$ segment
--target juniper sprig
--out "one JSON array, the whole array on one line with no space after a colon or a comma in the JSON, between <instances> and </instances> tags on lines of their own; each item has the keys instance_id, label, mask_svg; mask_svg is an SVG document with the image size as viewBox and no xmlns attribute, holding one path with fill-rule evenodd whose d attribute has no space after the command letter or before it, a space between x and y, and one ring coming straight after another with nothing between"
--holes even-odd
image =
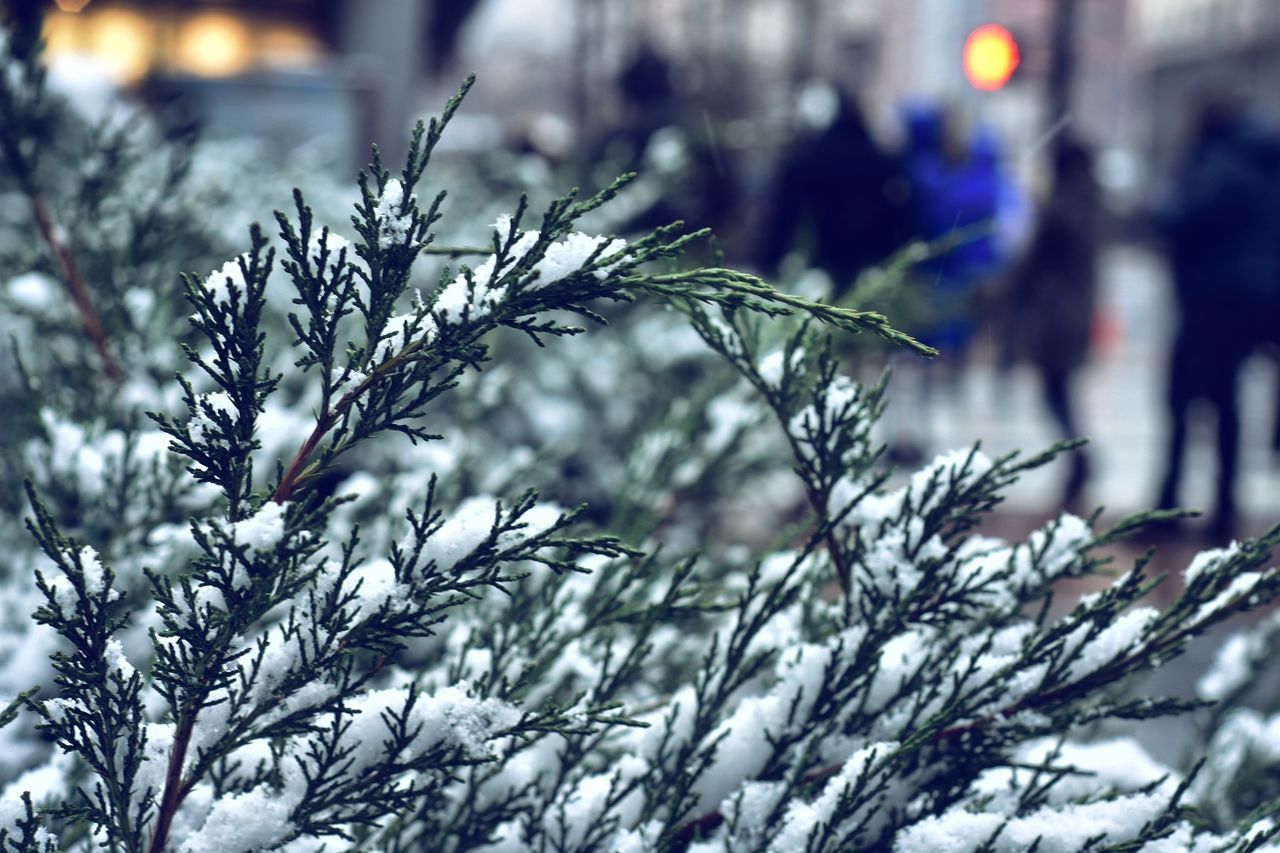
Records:
<instances>
[{"instance_id":1,"label":"juniper sprig","mask_svg":"<svg viewBox=\"0 0 1280 853\"><path fill-rule=\"evenodd\" d=\"M535 215L525 199L490 226L450 222L446 166L432 157L470 82L437 119L415 129L403 167L393 174L377 154L360 178L350 229L299 190L271 236L256 226L232 261L180 280L184 332L169 328L177 310L138 326L107 310L103 328L122 353L153 352L144 369L122 358L129 400L42 398L61 368L34 357L39 335L14 335L27 372L24 403L38 426L3 457L29 478L27 533L0 532L13 566L0 575L0 851L382 850L589 851L1260 850L1276 847L1276 710L1241 706L1279 635L1273 616L1228 640L1193 701L1145 694L1139 677L1178 659L1193 639L1280 593L1270 556L1280 530L1196 557L1173 604L1152 608L1147 558L1119 572L1105 548L1155 517L1144 513L1102 530L1098 519L1061 514L1019 543L980 534L979 523L1018 476L1059 452L989 459L978 446L944 454L909 476L885 468L876 425L888 388L847 377L836 338L863 331L891 346L926 352L876 313L819 305L724 267L681 269L681 253L706 235L672 226L630 238L585 233L582 218L613 203L630 177L584 199L569 192ZM1147 754L1127 728L1172 713L1192 714L1200 728L1188 760ZM1059 581L1091 576L1096 591L1069 602L1054 601ZM152 241L136 261L160 267L171 248ZM145 386L162 365L178 374L166 390Z\"/></svg>"}]
</instances>

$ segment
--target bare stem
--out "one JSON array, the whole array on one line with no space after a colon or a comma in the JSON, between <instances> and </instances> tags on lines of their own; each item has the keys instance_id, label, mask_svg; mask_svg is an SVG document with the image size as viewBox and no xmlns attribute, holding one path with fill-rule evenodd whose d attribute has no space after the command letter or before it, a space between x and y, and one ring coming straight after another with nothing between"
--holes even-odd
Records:
<instances>
[{"instance_id":1,"label":"bare stem","mask_svg":"<svg viewBox=\"0 0 1280 853\"><path fill-rule=\"evenodd\" d=\"M331 416L319 420L311 433L295 455L272 498L274 502L282 504L287 502L291 499L308 460L333 423Z\"/></svg>"},{"instance_id":2,"label":"bare stem","mask_svg":"<svg viewBox=\"0 0 1280 853\"><path fill-rule=\"evenodd\" d=\"M471 246L439 246L429 245L418 250L420 254L452 257L473 256L487 256L493 254L493 247Z\"/></svg>"},{"instance_id":3,"label":"bare stem","mask_svg":"<svg viewBox=\"0 0 1280 853\"><path fill-rule=\"evenodd\" d=\"M192 715L180 722L177 730L166 773L164 790L158 812L156 826L149 849L150 853L164 853L171 825L186 792L182 783L182 771L195 722L196 716Z\"/></svg>"},{"instance_id":4,"label":"bare stem","mask_svg":"<svg viewBox=\"0 0 1280 853\"><path fill-rule=\"evenodd\" d=\"M51 253L61 279L73 301L86 331L98 354L103 370L112 381L119 383L123 380L123 373L111 350L110 344L97 312L94 307L82 275L70 250L59 238L47 206L42 196L33 190L29 190L28 195L37 226Z\"/></svg>"},{"instance_id":5,"label":"bare stem","mask_svg":"<svg viewBox=\"0 0 1280 853\"><path fill-rule=\"evenodd\" d=\"M410 343L398 354L382 363L354 388L343 396L330 408L319 417L313 430L294 456L272 498L275 503L283 504L291 500L300 482L308 476L307 463L321 441L357 400L383 376L399 368L406 358L422 347L423 339Z\"/></svg>"}]
</instances>

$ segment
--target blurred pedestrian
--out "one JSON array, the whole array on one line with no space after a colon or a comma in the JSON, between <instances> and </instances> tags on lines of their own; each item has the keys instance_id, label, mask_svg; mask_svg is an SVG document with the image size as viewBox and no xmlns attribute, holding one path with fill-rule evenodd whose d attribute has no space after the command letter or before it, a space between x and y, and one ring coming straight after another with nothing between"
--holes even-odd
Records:
<instances>
[{"instance_id":1,"label":"blurred pedestrian","mask_svg":"<svg viewBox=\"0 0 1280 853\"><path fill-rule=\"evenodd\" d=\"M766 272L773 273L788 253L798 248L807 253L810 264L823 270L832 280L835 300L849 291L860 274L905 246L912 236L909 202L909 184L900 159L876 142L854 97L829 86L825 93L832 101L833 112L825 126L796 140L784 155L769 199L770 209L756 260Z\"/></svg>"},{"instance_id":2,"label":"blurred pedestrian","mask_svg":"<svg viewBox=\"0 0 1280 853\"><path fill-rule=\"evenodd\" d=\"M1274 132L1252 118L1238 101L1211 97L1198 110L1194 136L1170 197L1157 215L1166 239L1180 316L1171 353L1168 390L1169 437L1158 506L1176 507L1192 403L1204 400L1216 416L1218 471L1214 509L1208 531L1213 538L1227 538L1234 532L1237 520L1235 484L1238 465L1240 424L1237 385L1242 363L1261 341L1273 333L1280 285L1280 145Z\"/></svg>"},{"instance_id":3,"label":"blurred pedestrian","mask_svg":"<svg viewBox=\"0 0 1280 853\"><path fill-rule=\"evenodd\" d=\"M939 350L939 355L926 365L915 359L901 359L895 368L900 390L896 407L890 406L889 419L899 434L890 441L889 459L904 465L914 465L928 453L931 442L929 413L942 390L955 397L961 389L960 378L975 334L977 302L988 295L1003 260L998 239L1002 201L1010 197L1001 175L999 143L994 134L982 128L971 134L955 112L934 103L912 104L904 113L908 140L904 158L911 184L913 231L934 247L934 254L912 270L914 322L907 327L919 339Z\"/></svg>"},{"instance_id":4,"label":"blurred pedestrian","mask_svg":"<svg viewBox=\"0 0 1280 853\"><path fill-rule=\"evenodd\" d=\"M973 304L979 290L992 281L1002 262L997 238L1003 182L999 167L999 142L986 130L970 136L954 111L932 104L918 104L907 110L908 145L906 154L916 232L925 240L935 243L954 236L954 244L916 269L922 289L924 324L918 336L941 352L937 364L952 372L964 363L975 331Z\"/></svg>"},{"instance_id":5,"label":"blurred pedestrian","mask_svg":"<svg viewBox=\"0 0 1280 853\"><path fill-rule=\"evenodd\" d=\"M679 111L675 88L672 84L672 63L649 39L642 38L635 45L616 81L619 99L623 112L622 121L613 128L608 141L615 146L627 145L628 167L637 167L652 135L663 128L678 123Z\"/></svg>"},{"instance_id":6,"label":"blurred pedestrian","mask_svg":"<svg viewBox=\"0 0 1280 853\"><path fill-rule=\"evenodd\" d=\"M1029 361L1039 374L1044 401L1064 439L1081 435L1072 392L1072 382L1089 356L1094 314L1098 256L1101 239L1101 192L1095 177L1093 151L1082 142L1067 139L1056 146L1053 188L1041 208L1027 250L1009 278L1012 321L1009 337L1016 355ZM1078 508L1090 467L1083 448L1074 451L1061 503L1066 507Z\"/></svg>"},{"instance_id":7,"label":"blurred pedestrian","mask_svg":"<svg viewBox=\"0 0 1280 853\"><path fill-rule=\"evenodd\" d=\"M620 230L643 232L681 220L693 228L710 227L723 237L726 225L732 222L740 200L738 170L732 149L722 144L713 116L716 105L692 98L672 84L677 75L674 63L647 38L639 39L616 81L618 117L603 134L596 151L587 162L595 165L590 181L602 186L623 172L638 172L651 184L651 200L637 207L633 215L618 225Z\"/></svg>"}]
</instances>

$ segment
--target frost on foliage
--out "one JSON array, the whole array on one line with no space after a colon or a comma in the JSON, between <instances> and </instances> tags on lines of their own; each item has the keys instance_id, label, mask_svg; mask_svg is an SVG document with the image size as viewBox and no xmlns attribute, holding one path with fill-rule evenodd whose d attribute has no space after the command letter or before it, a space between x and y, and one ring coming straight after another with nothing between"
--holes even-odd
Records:
<instances>
[{"instance_id":1,"label":"frost on foliage","mask_svg":"<svg viewBox=\"0 0 1280 853\"><path fill-rule=\"evenodd\" d=\"M502 253L490 255L469 273L458 273L436 296L432 309L449 322L456 323L465 315L478 319L491 313L508 299L511 285L508 275L542 239L539 231L514 229L510 216L502 215L493 225L504 246ZM530 277L522 282L526 290L535 290L550 286L580 271L593 257L599 260L616 255L626 249L626 241L571 232L562 239L546 245L541 256L529 271ZM609 264L597 265L593 272L595 278L603 280L619 261L615 259ZM513 241L506 245L509 235Z\"/></svg>"},{"instance_id":2,"label":"frost on foliage","mask_svg":"<svg viewBox=\"0 0 1280 853\"><path fill-rule=\"evenodd\" d=\"M492 497L474 496L464 501L430 537L422 554L422 562L433 562L438 570L448 571L490 539L497 518L497 503ZM515 547L526 539L546 531L560 518L561 512L557 506L541 505L522 517L523 529L504 532L495 540L499 549Z\"/></svg>"},{"instance_id":3,"label":"frost on foliage","mask_svg":"<svg viewBox=\"0 0 1280 853\"><path fill-rule=\"evenodd\" d=\"M1168 799L1157 794L1134 794L1113 799L1043 808L1026 815L1007 817L998 813L955 810L928 819L900 833L894 844L894 853L963 853L984 850L1012 853L1033 849L1047 853L1074 853L1100 841L1111 844L1122 843L1136 837L1167 810Z\"/></svg>"},{"instance_id":4,"label":"frost on foliage","mask_svg":"<svg viewBox=\"0 0 1280 853\"><path fill-rule=\"evenodd\" d=\"M326 266L334 267L344 252L347 260L353 262L357 260L352 252L352 245L348 239L325 228L321 230L312 232L307 248L307 256L318 265L322 256L325 258Z\"/></svg>"},{"instance_id":5,"label":"frost on foliage","mask_svg":"<svg viewBox=\"0 0 1280 853\"><path fill-rule=\"evenodd\" d=\"M515 231L515 240L502 257L504 264L502 269L498 269L499 255L490 255L470 273L470 283L467 274L459 273L437 295L432 308L438 314L443 314L446 320L457 323L466 314L478 318L490 313L505 301L509 286L498 283L512 267L518 264L540 239L540 234L537 230ZM494 225L500 239L505 241L512 230L511 218L504 215Z\"/></svg>"},{"instance_id":6,"label":"frost on foliage","mask_svg":"<svg viewBox=\"0 0 1280 853\"><path fill-rule=\"evenodd\" d=\"M127 681L136 671L125 655L123 646L118 639L112 638L105 643L104 654L104 659L109 677L114 674Z\"/></svg>"},{"instance_id":7,"label":"frost on foliage","mask_svg":"<svg viewBox=\"0 0 1280 853\"><path fill-rule=\"evenodd\" d=\"M255 513L239 521L225 525L224 531L236 544L244 546L250 550L266 550L275 546L284 535L286 505L268 501Z\"/></svg>"},{"instance_id":8,"label":"frost on foliage","mask_svg":"<svg viewBox=\"0 0 1280 853\"><path fill-rule=\"evenodd\" d=\"M603 258L616 255L626 249L626 241L619 238L612 239L584 234L580 232L572 232L562 240L551 244L536 267L541 285L545 286L559 281L580 270L593 256ZM600 279L604 279L614 264L609 264L594 270L593 274Z\"/></svg>"},{"instance_id":9,"label":"frost on foliage","mask_svg":"<svg viewBox=\"0 0 1280 853\"><path fill-rule=\"evenodd\" d=\"M841 375L836 377L832 383L821 389L821 403L815 403L792 416L789 431L796 436L822 424L833 424L863 395L863 388L850 377ZM780 354L776 354L765 359L761 366L763 377L768 379L776 375L780 378L782 367ZM772 360L777 357L777 364Z\"/></svg>"},{"instance_id":10,"label":"frost on foliage","mask_svg":"<svg viewBox=\"0 0 1280 853\"><path fill-rule=\"evenodd\" d=\"M1206 763L1191 785L1189 798L1223 825L1230 825L1244 817L1247 811L1240 805L1242 793L1246 802L1263 794L1280 767L1280 712L1269 716L1247 708L1238 708L1229 714L1215 732L1208 746Z\"/></svg>"},{"instance_id":11,"label":"frost on foliage","mask_svg":"<svg viewBox=\"0 0 1280 853\"><path fill-rule=\"evenodd\" d=\"M59 837L71 848L148 849L163 812L172 851L485 849L490 850L1074 850L1098 842L1148 851L1228 849L1273 830L1248 819L1253 804L1273 801L1279 725L1272 711L1206 713L1209 761L1184 794L1185 766L1165 767L1109 726L1165 710L1129 693L1128 678L1172 657L1198 629L1275 593L1259 547L1246 542L1199 557L1186 572L1187 597L1165 612L1139 606L1146 582L1135 568L1057 616L1047 605L1056 580L1098 569L1107 534L1068 514L1015 543L970 532L1023 463L958 450L903 478L878 468L872 429L882 393L845 377L822 335L797 329L784 341L751 310L791 311L841 330L882 328L727 271L659 272L684 244L662 233L628 240L584 233L576 212L608 199L556 201L535 231L504 215L471 269L420 256L418 242L467 247L496 204L457 196L486 211L438 234L418 206L419 179L438 133L424 127L398 180L377 166L357 208L358 252L298 199L297 220L281 215L275 279L266 283L271 241L255 231L252 250L195 283L199 363L184 373L186 398L130 376L127 403L180 414L148 432L124 432L131 409L92 422L50 404L32 409L44 436L19 451L54 508L34 524L41 549L56 567L34 588L19 556L18 593L1 616L6 696L39 682L49 685L0 740L0 831L19 832L26 789L38 807L77 804L74 827L53 812L37 814L37 840ZM612 336L527 357L500 330L568 335L558 318L607 298L624 303L647 291L676 299L680 312L609 312ZM1269 655L1272 631L1264 627L1229 641L1198 689L1204 698L1235 698ZM777 525L740 512L761 550L735 544L716 504L748 491L788 520ZM216 495L191 501L162 470L166 445L188 457ZM161 293L130 283L122 296L131 319L173 332ZM596 490L588 518L651 555L637 559L614 539L569 530L586 478ZM176 342L136 337L128 345L157 376L179 370ZM263 272L262 321L245 304L242 266ZM57 295L9 280L4 294L35 311ZM58 532L53 521L114 514L122 521ZM42 633L8 629L41 604ZM57 650L51 673L19 659ZM677 378L689 386L680 400L659 400ZM739 371L716 370L699 339ZM1189 822L1184 807L1196 806L1212 827Z\"/></svg>"},{"instance_id":12,"label":"frost on foliage","mask_svg":"<svg viewBox=\"0 0 1280 853\"><path fill-rule=\"evenodd\" d=\"M803 348L798 348L789 355L782 350L776 350L764 358L760 363L758 369L760 377L771 386L779 386L787 372L797 370L804 360L805 352ZM851 381L844 377L840 377L844 381ZM793 425L800 425L793 421Z\"/></svg>"},{"instance_id":13,"label":"frost on foliage","mask_svg":"<svg viewBox=\"0 0 1280 853\"><path fill-rule=\"evenodd\" d=\"M335 368L330 377L333 388L334 397L339 398L355 390L369 379L368 375L361 371L353 369L345 370ZM393 349L398 342L403 348L403 343L398 341L388 344L384 351L385 355L390 356L397 350ZM401 338L404 338L404 322L399 325Z\"/></svg>"},{"instance_id":14,"label":"frost on foliage","mask_svg":"<svg viewBox=\"0 0 1280 853\"><path fill-rule=\"evenodd\" d=\"M416 311L394 316L388 320L386 328L388 335L379 346L379 357L384 360L400 353L412 342L421 342L428 345L436 333L436 322L431 315L419 315ZM350 378L343 387L351 387L368 377L358 371L353 371L351 376L360 377L358 381Z\"/></svg>"},{"instance_id":15,"label":"frost on foliage","mask_svg":"<svg viewBox=\"0 0 1280 853\"><path fill-rule=\"evenodd\" d=\"M92 547L83 546L74 559L75 564L81 569L84 593L88 596L99 596L104 592L106 582L103 567L98 554ZM52 577L48 582L58 609L64 619L75 619L79 594L69 578L64 575Z\"/></svg>"},{"instance_id":16,"label":"frost on foliage","mask_svg":"<svg viewBox=\"0 0 1280 853\"><path fill-rule=\"evenodd\" d=\"M223 578L233 589L242 590L250 584L251 578L245 566L261 563L284 539L286 506L268 501L254 513L236 522L213 522L199 526L205 537L215 533L217 539L226 541L228 548L217 551L219 565L223 573ZM225 605L212 587L201 587L202 603L212 603L220 607Z\"/></svg>"},{"instance_id":17,"label":"frost on foliage","mask_svg":"<svg viewBox=\"0 0 1280 853\"><path fill-rule=\"evenodd\" d=\"M181 853L244 853L271 848L287 838L295 831L288 816L296 803L289 797L276 795L264 787L259 787L246 792L221 798L214 804L199 831L187 837L181 848Z\"/></svg>"},{"instance_id":18,"label":"frost on foliage","mask_svg":"<svg viewBox=\"0 0 1280 853\"><path fill-rule=\"evenodd\" d=\"M941 507L947 493L960 493L975 483L992 468L991 459L977 450L957 450L939 456L926 467L912 475L908 484L888 494L872 496L857 503L844 523L850 527L868 528L874 532L886 525L903 519L923 517ZM845 510L849 503L862 489L856 481L841 479L833 490L829 510L834 516ZM851 403L857 388L845 387L827 395L828 410L837 410ZM799 416L810 417L807 410Z\"/></svg>"},{"instance_id":19,"label":"frost on foliage","mask_svg":"<svg viewBox=\"0 0 1280 853\"><path fill-rule=\"evenodd\" d=\"M1183 573L1184 581L1191 584L1204 573L1230 559L1239 553L1238 545L1234 543L1230 547L1205 550L1196 555Z\"/></svg>"},{"instance_id":20,"label":"frost on foliage","mask_svg":"<svg viewBox=\"0 0 1280 853\"><path fill-rule=\"evenodd\" d=\"M1071 678L1082 678L1121 656L1135 652L1159 617L1159 611L1149 607L1138 607L1123 613L1110 624L1100 630L1095 629L1092 624L1081 624L1065 639L1064 650L1074 657L1070 671Z\"/></svg>"},{"instance_id":21,"label":"frost on foliage","mask_svg":"<svg viewBox=\"0 0 1280 853\"><path fill-rule=\"evenodd\" d=\"M383 250L405 244L411 232L413 220L411 214L405 209L404 187L399 179L388 179L376 205L376 213L379 225L379 245ZM416 196L411 196L411 204L416 202Z\"/></svg>"},{"instance_id":22,"label":"frost on foliage","mask_svg":"<svg viewBox=\"0 0 1280 853\"><path fill-rule=\"evenodd\" d=\"M225 423L235 424L238 418L238 410L228 394L223 391L201 394L196 398L195 413L186 426L193 440L200 443L225 442L229 433L226 428Z\"/></svg>"},{"instance_id":23,"label":"frost on foliage","mask_svg":"<svg viewBox=\"0 0 1280 853\"><path fill-rule=\"evenodd\" d=\"M0 838L14 845L5 850L22 849L14 841L22 837L20 826L26 815L22 797L24 793L29 794L34 804L57 801L70 793L69 778L75 770L73 756L66 754L57 754L45 765L24 772L0 789ZM58 850L57 836L46 827L39 827L35 834L35 850Z\"/></svg>"},{"instance_id":24,"label":"frost on foliage","mask_svg":"<svg viewBox=\"0 0 1280 853\"><path fill-rule=\"evenodd\" d=\"M1019 766L986 771L972 786L970 803L912 825L898 834L893 849L906 853L929 851L1026 850L1076 851L1085 848L1088 841L1100 839L1116 844L1136 836L1166 812L1181 780L1178 774L1152 760L1133 739L1116 739L1091 743L1058 743L1045 739L1025 744L1014 758ZM1039 767L1060 768L1065 772L1046 792L1047 804L1028 813L1020 807L1021 798L1042 779Z\"/></svg>"},{"instance_id":25,"label":"frost on foliage","mask_svg":"<svg viewBox=\"0 0 1280 853\"><path fill-rule=\"evenodd\" d=\"M246 289L246 284L241 264L249 262L247 255L243 255L238 258L225 262L221 268L210 273L202 282L203 288L212 298L215 302L229 304L231 300L231 287L239 294L239 298L243 300Z\"/></svg>"},{"instance_id":26,"label":"frost on foliage","mask_svg":"<svg viewBox=\"0 0 1280 853\"><path fill-rule=\"evenodd\" d=\"M338 744L350 750L345 774L357 777L381 758L392 734L387 720L403 708L410 706L406 727L415 734L396 758L408 764L435 748L456 749L469 759L482 759L490 755L492 739L504 729L514 726L521 716L513 706L496 699L477 700L468 695L466 683L439 690L434 696L414 696L411 707L406 691L393 688L368 693L348 702L352 717Z\"/></svg>"},{"instance_id":27,"label":"frost on foliage","mask_svg":"<svg viewBox=\"0 0 1280 853\"><path fill-rule=\"evenodd\" d=\"M1049 802L1056 805L1066 804L1075 800L1100 797L1112 793L1132 793L1154 785L1167 798L1172 797L1182 780L1180 774L1154 760L1136 740L1125 736L1092 742L1060 741L1048 738L1031 740L1019 746L1012 757L1013 766L990 769L983 772L971 787L970 795L989 803L988 808L1000 813L1014 813L1026 788L1037 783L1037 769L1043 767L1061 768L1069 771L1045 792Z\"/></svg>"},{"instance_id":28,"label":"frost on foliage","mask_svg":"<svg viewBox=\"0 0 1280 853\"><path fill-rule=\"evenodd\" d=\"M1200 678L1196 686L1197 696L1209 701L1222 701L1246 689L1257 672L1266 666L1275 640L1280 634L1280 613L1273 613L1254 626L1228 637L1219 648L1212 665Z\"/></svg>"},{"instance_id":29,"label":"frost on foliage","mask_svg":"<svg viewBox=\"0 0 1280 853\"><path fill-rule=\"evenodd\" d=\"M780 832L769 844L770 850L785 851L804 848L809 837L824 826L836 822L838 817L847 822L858 824L860 815L847 813L848 809L838 809L841 799L854 789L861 787L870 787L875 776L885 773L877 765L900 746L893 742L884 742L860 749L845 761L839 772L824 785L821 794L812 802L793 802L787 809ZM843 842L838 831L830 842L838 848ZM874 807L883 807L882 803L875 803ZM878 829L872 821L872 831Z\"/></svg>"},{"instance_id":30,"label":"frost on foliage","mask_svg":"<svg viewBox=\"0 0 1280 853\"><path fill-rule=\"evenodd\" d=\"M1248 599L1253 596L1275 570L1269 569L1264 571L1254 571L1242 572L1232 577L1231 582L1214 597L1200 606L1195 615L1197 621L1207 621L1226 611L1232 603Z\"/></svg>"}]
</instances>

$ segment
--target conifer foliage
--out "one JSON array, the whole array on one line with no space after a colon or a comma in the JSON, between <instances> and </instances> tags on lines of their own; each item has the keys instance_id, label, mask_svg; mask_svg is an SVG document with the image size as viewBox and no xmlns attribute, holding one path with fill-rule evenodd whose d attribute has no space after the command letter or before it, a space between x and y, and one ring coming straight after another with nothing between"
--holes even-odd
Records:
<instances>
[{"instance_id":1,"label":"conifer foliage","mask_svg":"<svg viewBox=\"0 0 1280 853\"><path fill-rule=\"evenodd\" d=\"M13 561L2 580L28 618L4 617L0 849L152 851L487 850L1276 850L1277 719L1236 705L1278 636L1274 618L1232 639L1200 687L1208 764L1164 767L1114 725L1194 708L1132 692L1133 676L1167 664L1199 633L1276 597L1280 580L1267 561L1280 532L1198 556L1175 603L1161 611L1140 603L1156 582L1140 564L1115 574L1100 549L1142 526L1141 516L1106 530L1067 514L1017 544L973 532L1012 479L1054 456L987 458L978 448L944 455L900 483L881 467L873 429L886 391L844 376L831 338L859 332L924 352L879 315L811 303L735 270L675 265L695 235L674 226L632 239L581 233L577 220L612 199L626 179L583 201L571 192L534 216L522 202L490 227L456 226L484 251L423 281L424 257L460 254L433 242L447 199L432 190L432 155L469 82L438 118L415 129L404 165L393 173L377 156L362 175L348 239L297 191L271 237L255 226L241 253L208 274L182 277L184 340L176 391L144 390L129 358L112 368L135 392L87 407L44 395L63 365L27 370L23 387L41 428L3 452L28 477L25 539L1 527ZM471 401L498 419L483 393L515 332L539 345L526 370L555 365L561 337L612 334L641 350L634 325L607 304L657 300L731 371L696 377L683 392L714 414L661 420L636 446L687 447L682 465L623 465L599 477L616 491L611 511L592 515L520 487L497 496L467 487L506 465L554 495L556 475L505 459L477 420L472 471L446 465L408 479L389 457L427 466ZM791 469L807 513L759 552L668 535L675 518L709 511L690 487ZM11 36L0 83L6 152L25 152L20 121L50 96ZM61 456L95 460L118 523L103 524ZM167 317L134 327L107 314L101 329L113 352L136 353ZM1050 606L1058 580L1111 571L1110 583L1061 612ZM52 653L39 683L14 683L40 668L14 664L23 647ZM369 510L370 474L387 478L381 509ZM87 365L103 353L97 334L81 334ZM62 316L66 329L84 328L83 313Z\"/></svg>"}]
</instances>

